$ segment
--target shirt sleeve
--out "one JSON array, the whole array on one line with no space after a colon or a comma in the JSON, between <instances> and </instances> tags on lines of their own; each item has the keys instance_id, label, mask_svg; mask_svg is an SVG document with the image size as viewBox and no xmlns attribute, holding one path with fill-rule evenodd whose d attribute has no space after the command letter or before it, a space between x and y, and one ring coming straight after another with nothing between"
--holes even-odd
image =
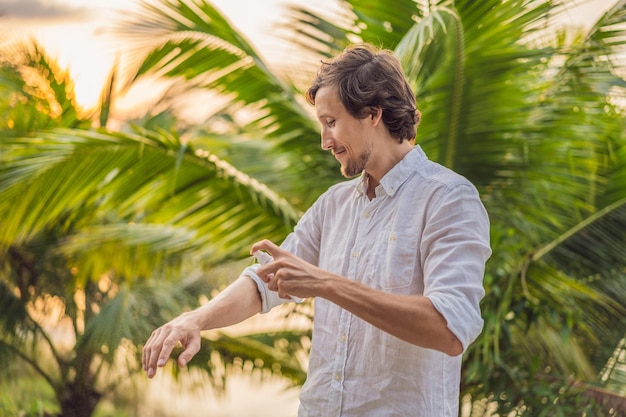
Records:
<instances>
[{"instance_id":1,"label":"shirt sleeve","mask_svg":"<svg viewBox=\"0 0 626 417\"><path fill-rule=\"evenodd\" d=\"M483 279L486 261L491 254L489 242L489 221L488 216L475 188L470 184L458 184L451 187L443 187L439 196L428 211L428 217L422 238L421 247L424 277L424 293L446 320L448 327L462 343L464 350L476 339L482 330L483 322L480 310L480 301L484 295Z\"/></svg>"},{"instance_id":2,"label":"shirt sleeve","mask_svg":"<svg viewBox=\"0 0 626 417\"><path fill-rule=\"evenodd\" d=\"M323 208L323 198L321 198L308 210L307 210L294 229L279 246L312 264L317 265L319 261L320 233L319 220L324 218L318 215ZM286 302L293 302L293 300L280 298L278 293L269 289L264 281L258 276L256 272L259 267L259 263L245 268L242 274L250 278L255 282L262 301L262 306L261 313L266 313L275 307Z\"/></svg>"},{"instance_id":3,"label":"shirt sleeve","mask_svg":"<svg viewBox=\"0 0 626 417\"><path fill-rule=\"evenodd\" d=\"M278 292L270 290L265 282L258 276L256 272L260 265L258 263L249 267L248 267L242 272L241 276L247 276L255 282L262 301L262 306L261 313L268 313L272 308L285 302L292 301L287 299L283 299L279 297Z\"/></svg>"}]
</instances>

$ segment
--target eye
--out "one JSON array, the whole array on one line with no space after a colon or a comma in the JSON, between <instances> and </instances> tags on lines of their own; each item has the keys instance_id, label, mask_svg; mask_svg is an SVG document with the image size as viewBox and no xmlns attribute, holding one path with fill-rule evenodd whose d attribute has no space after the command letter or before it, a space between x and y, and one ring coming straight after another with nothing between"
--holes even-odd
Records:
<instances>
[{"instance_id":1,"label":"eye","mask_svg":"<svg viewBox=\"0 0 626 417\"><path fill-rule=\"evenodd\" d=\"M337 120L334 119L329 119L328 121L327 119L327 123L326 121L328 127L333 127L335 125L335 121Z\"/></svg>"}]
</instances>

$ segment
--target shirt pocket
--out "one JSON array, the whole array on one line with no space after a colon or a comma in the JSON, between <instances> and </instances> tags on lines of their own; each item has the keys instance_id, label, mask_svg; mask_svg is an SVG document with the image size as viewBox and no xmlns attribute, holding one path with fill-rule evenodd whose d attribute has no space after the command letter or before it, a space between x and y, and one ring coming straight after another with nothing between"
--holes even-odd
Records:
<instances>
[{"instance_id":1,"label":"shirt pocket","mask_svg":"<svg viewBox=\"0 0 626 417\"><path fill-rule=\"evenodd\" d=\"M418 250L419 238L416 233L403 231L383 230L377 237L373 246L373 256L369 258L371 261L367 272L368 278L368 286L389 292L407 293L409 291L402 291L416 288L416 273L415 269L418 261Z\"/></svg>"}]
</instances>

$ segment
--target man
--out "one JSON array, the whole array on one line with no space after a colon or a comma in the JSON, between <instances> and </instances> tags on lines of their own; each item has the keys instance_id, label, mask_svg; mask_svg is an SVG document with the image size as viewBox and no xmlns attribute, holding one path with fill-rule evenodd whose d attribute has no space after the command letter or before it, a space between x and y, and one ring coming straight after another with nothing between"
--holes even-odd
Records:
<instances>
[{"instance_id":1,"label":"man","mask_svg":"<svg viewBox=\"0 0 626 417\"><path fill-rule=\"evenodd\" d=\"M485 262L490 255L488 218L475 188L463 177L429 160L419 147L412 144L420 116L412 93L396 57L390 52L363 45L350 47L332 61L324 62L306 97L314 105L321 128L321 145L338 159L344 177L359 177L333 186L314 203L280 247L267 240L252 245L251 253L262 250L272 255L274 262L245 269L240 278L206 305L175 319L154 332L144 348L143 367L152 378L158 366L163 366L178 341L185 349L177 361L183 367L200 348L200 331L231 325L296 297L315 297L315 313L312 345L307 380L301 391L299 416L408 416L437 417L458 416L461 355L482 329L479 301L485 293L482 284Z\"/></svg>"}]
</instances>

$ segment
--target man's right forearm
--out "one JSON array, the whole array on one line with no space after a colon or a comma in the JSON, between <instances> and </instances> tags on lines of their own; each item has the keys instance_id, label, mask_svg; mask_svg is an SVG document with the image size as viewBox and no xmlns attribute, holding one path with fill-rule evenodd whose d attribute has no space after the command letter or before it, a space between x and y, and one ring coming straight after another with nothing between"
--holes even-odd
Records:
<instances>
[{"instance_id":1,"label":"man's right forearm","mask_svg":"<svg viewBox=\"0 0 626 417\"><path fill-rule=\"evenodd\" d=\"M236 324L260 312L262 305L261 298L258 292L256 284L250 277L245 276L241 276L208 303L187 314L194 315L201 330L207 330L225 327Z\"/></svg>"}]
</instances>

